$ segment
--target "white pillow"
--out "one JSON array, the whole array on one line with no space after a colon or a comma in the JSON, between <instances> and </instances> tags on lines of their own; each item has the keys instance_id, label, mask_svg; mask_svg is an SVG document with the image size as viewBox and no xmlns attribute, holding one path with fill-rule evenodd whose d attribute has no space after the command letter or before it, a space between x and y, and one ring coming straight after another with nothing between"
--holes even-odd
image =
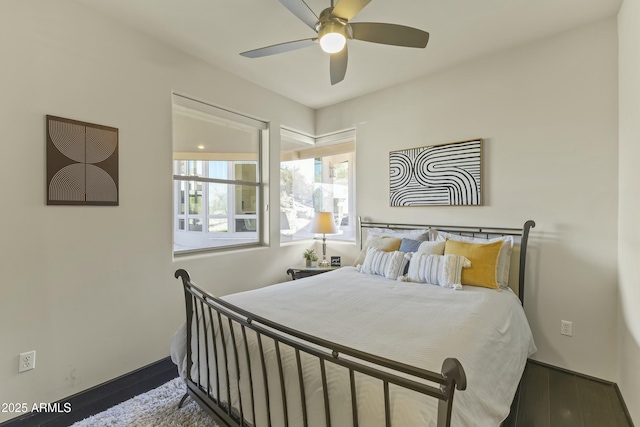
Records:
<instances>
[{"instance_id":1,"label":"white pillow","mask_svg":"<svg viewBox=\"0 0 640 427\"><path fill-rule=\"evenodd\" d=\"M384 277L395 280L399 277L403 275L406 266L409 261L409 257L403 252L396 251L392 252L385 252L372 247L369 247L367 251L364 261L360 269L361 273L384 276Z\"/></svg>"},{"instance_id":2,"label":"white pillow","mask_svg":"<svg viewBox=\"0 0 640 427\"><path fill-rule=\"evenodd\" d=\"M462 268L467 268L471 266L471 262L466 258L462 256L450 254L444 255L436 255L418 252L413 255L410 262L408 272L406 276L407 281L416 282L427 283L449 288L458 289L462 289L461 278Z\"/></svg>"},{"instance_id":3,"label":"white pillow","mask_svg":"<svg viewBox=\"0 0 640 427\"><path fill-rule=\"evenodd\" d=\"M367 249L370 247L374 247L377 249L386 251L391 252L399 249L401 245L402 239L392 237L384 236L368 236L363 246L363 248L354 262L352 266L356 266L363 263L366 255Z\"/></svg>"},{"instance_id":4,"label":"white pillow","mask_svg":"<svg viewBox=\"0 0 640 427\"><path fill-rule=\"evenodd\" d=\"M404 238L415 240L421 240L425 241L428 240L429 229L399 229L377 228L371 228L367 230L367 236L383 236L399 238L401 239Z\"/></svg>"},{"instance_id":5,"label":"white pillow","mask_svg":"<svg viewBox=\"0 0 640 427\"><path fill-rule=\"evenodd\" d=\"M446 239L445 241L426 241L421 243L416 252L437 255L444 255L446 243Z\"/></svg>"},{"instance_id":6,"label":"white pillow","mask_svg":"<svg viewBox=\"0 0 640 427\"><path fill-rule=\"evenodd\" d=\"M430 239L438 242L442 241L446 242L447 239L472 243L477 243L484 244L499 241L503 241L498 257L496 277L496 281L501 288L508 288L510 264L511 264L511 257L514 240L513 236L504 236L488 239L480 237L463 236L456 234L433 230L430 230Z\"/></svg>"}]
</instances>

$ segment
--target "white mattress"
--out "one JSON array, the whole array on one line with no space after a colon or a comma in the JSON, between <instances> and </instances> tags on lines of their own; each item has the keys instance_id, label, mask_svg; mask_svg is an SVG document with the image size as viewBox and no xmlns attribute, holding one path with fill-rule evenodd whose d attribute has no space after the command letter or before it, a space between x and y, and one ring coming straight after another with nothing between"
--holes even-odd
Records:
<instances>
[{"instance_id":1,"label":"white mattress","mask_svg":"<svg viewBox=\"0 0 640 427\"><path fill-rule=\"evenodd\" d=\"M455 391L452 426L497 426L506 418L527 358L536 351L531 332L518 298L509 290L500 291L467 286L458 291L432 285L402 282L360 273L350 266L332 272L224 297L228 302L271 320L330 341L428 370L439 372L444 358L456 357L465 369L468 385L466 391ZM391 402L392 425L435 425L437 401L408 391L397 392L392 385ZM357 376L359 418L361 425L384 425L384 407L380 380ZM333 425L351 425L351 403L348 376L343 368L327 368ZM293 426L302 425L296 363L292 352L283 354L286 375L289 422ZM309 425L325 425L321 380L305 372L305 389L309 403ZM186 377L186 328L184 324L176 333L171 346L172 359L178 366L181 377ZM273 425L283 425L279 383L274 375L268 375ZM246 418L251 422L247 379L243 378L241 387ZM264 405L256 399L256 425L266 424ZM249 344L253 364L259 372L259 354L255 342ZM267 364L276 369L273 347L266 341ZM261 375L254 375L253 382L257 393L263 392ZM221 399L226 402L226 386L222 383ZM197 365L193 364L192 376L197 377ZM234 407L238 406L237 398L231 397ZM242 345L240 334L236 334L236 341ZM203 344L200 357L205 360ZM232 383L232 396L236 393Z\"/></svg>"}]
</instances>

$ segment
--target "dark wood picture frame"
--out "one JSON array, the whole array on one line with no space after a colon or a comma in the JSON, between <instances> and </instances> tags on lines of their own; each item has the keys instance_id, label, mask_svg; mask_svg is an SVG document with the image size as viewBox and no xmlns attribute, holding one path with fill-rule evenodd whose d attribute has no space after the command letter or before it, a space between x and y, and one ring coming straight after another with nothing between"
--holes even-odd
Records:
<instances>
[{"instance_id":1,"label":"dark wood picture frame","mask_svg":"<svg viewBox=\"0 0 640 427\"><path fill-rule=\"evenodd\" d=\"M46 191L47 205L82 205L119 206L119 180L118 161L119 141L117 128L88 123L70 119L46 115L46 152L47 164Z\"/></svg>"}]
</instances>

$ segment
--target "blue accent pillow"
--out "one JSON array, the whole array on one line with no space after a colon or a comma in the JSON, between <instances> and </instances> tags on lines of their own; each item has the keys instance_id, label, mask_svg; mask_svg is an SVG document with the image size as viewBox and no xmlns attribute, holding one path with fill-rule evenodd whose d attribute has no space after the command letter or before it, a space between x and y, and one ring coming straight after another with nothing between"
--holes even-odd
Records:
<instances>
[{"instance_id":1,"label":"blue accent pillow","mask_svg":"<svg viewBox=\"0 0 640 427\"><path fill-rule=\"evenodd\" d=\"M404 238L401 240L401 244L399 250L399 251L404 252L417 252L418 249L421 243L424 243L421 241Z\"/></svg>"}]
</instances>

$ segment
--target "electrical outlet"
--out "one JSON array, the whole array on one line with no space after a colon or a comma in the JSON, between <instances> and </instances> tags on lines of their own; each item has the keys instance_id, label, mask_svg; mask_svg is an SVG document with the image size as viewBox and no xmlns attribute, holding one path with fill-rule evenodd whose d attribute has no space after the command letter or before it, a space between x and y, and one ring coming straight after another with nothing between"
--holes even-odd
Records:
<instances>
[{"instance_id":1,"label":"electrical outlet","mask_svg":"<svg viewBox=\"0 0 640 427\"><path fill-rule=\"evenodd\" d=\"M19 357L19 372L27 371L35 368L35 362L36 354L35 350L29 352L21 353Z\"/></svg>"},{"instance_id":2,"label":"electrical outlet","mask_svg":"<svg viewBox=\"0 0 640 427\"><path fill-rule=\"evenodd\" d=\"M561 320L561 329L560 334L568 336L572 336L572 322L563 320Z\"/></svg>"}]
</instances>

